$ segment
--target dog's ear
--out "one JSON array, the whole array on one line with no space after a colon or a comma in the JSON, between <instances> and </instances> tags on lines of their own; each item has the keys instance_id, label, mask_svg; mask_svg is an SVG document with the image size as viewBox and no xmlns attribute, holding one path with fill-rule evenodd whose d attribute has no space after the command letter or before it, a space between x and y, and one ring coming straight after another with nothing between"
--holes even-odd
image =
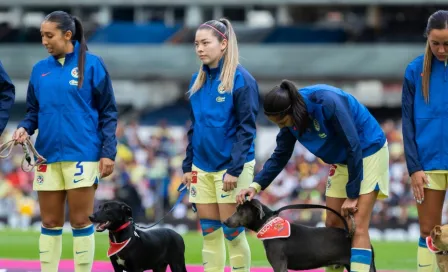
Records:
<instances>
[{"instance_id":1,"label":"dog's ear","mask_svg":"<svg viewBox=\"0 0 448 272\"><path fill-rule=\"evenodd\" d=\"M438 225L434 227L431 231L431 238L434 240L437 236L441 236L442 234L442 228Z\"/></svg>"},{"instance_id":2,"label":"dog's ear","mask_svg":"<svg viewBox=\"0 0 448 272\"><path fill-rule=\"evenodd\" d=\"M257 200L253 200L255 199L251 200L252 205L256 207L259 212L260 218L261 220L264 217L265 213L264 214L262 203Z\"/></svg>"},{"instance_id":3,"label":"dog's ear","mask_svg":"<svg viewBox=\"0 0 448 272\"><path fill-rule=\"evenodd\" d=\"M132 217L132 210L128 205L124 204L123 203L121 207L122 209L125 213L126 217Z\"/></svg>"}]
</instances>

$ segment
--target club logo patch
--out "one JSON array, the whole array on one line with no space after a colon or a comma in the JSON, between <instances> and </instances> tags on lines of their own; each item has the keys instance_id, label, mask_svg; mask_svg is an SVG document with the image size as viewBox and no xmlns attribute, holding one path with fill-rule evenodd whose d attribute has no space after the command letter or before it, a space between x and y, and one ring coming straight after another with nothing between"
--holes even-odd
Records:
<instances>
[{"instance_id":1,"label":"club logo patch","mask_svg":"<svg viewBox=\"0 0 448 272\"><path fill-rule=\"evenodd\" d=\"M76 67L72 69L71 72L72 77L77 78L78 78L79 74L78 67Z\"/></svg>"}]
</instances>

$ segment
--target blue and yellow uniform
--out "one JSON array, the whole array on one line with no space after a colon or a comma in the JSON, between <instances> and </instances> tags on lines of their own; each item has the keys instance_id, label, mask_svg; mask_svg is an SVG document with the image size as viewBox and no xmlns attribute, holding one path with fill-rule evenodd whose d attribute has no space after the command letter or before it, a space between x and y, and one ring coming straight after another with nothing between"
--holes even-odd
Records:
<instances>
[{"instance_id":1,"label":"blue and yellow uniform","mask_svg":"<svg viewBox=\"0 0 448 272\"><path fill-rule=\"evenodd\" d=\"M8 122L10 115L10 110L15 100L15 87L12 82L10 78L6 72L1 62L0 63L0 102L1 100L0 109L0 135L2 134Z\"/></svg>"},{"instance_id":2,"label":"blue and yellow uniform","mask_svg":"<svg viewBox=\"0 0 448 272\"><path fill-rule=\"evenodd\" d=\"M448 187L448 129L445 123L448 114L446 90L448 89L448 70L445 63L433 56L431 64L431 68L429 92L429 103L426 103L422 92L422 83L424 55L421 55L410 62L405 72L402 94L402 129L405 155L409 176L418 171L424 171L429 181L430 187L425 184L424 187L429 189L445 191ZM432 271L437 268L435 255L427 249L425 237L420 237L418 251L418 271Z\"/></svg>"},{"instance_id":3,"label":"blue and yellow uniform","mask_svg":"<svg viewBox=\"0 0 448 272\"><path fill-rule=\"evenodd\" d=\"M186 152L186 157L183 163L183 173L192 172L192 181L190 187L190 203L236 203L236 196L240 190L248 188L254 177L255 154L256 120L259 108L259 95L258 86L255 80L246 69L239 65L234 76L234 88L230 91L226 91L220 88L220 77L223 61L221 60L218 67L212 69L204 65L203 70L206 75L206 80L202 87L191 96L191 119L192 123L188 135L189 143ZM200 222L204 238L202 252L204 272L220 272L224 271L226 256L224 237L229 250L229 255L232 271L249 272L251 263L250 251L245 234L244 227L236 228L230 228L222 224L220 220L201 219ZM238 178L237 188L229 192L223 192L223 178L226 173ZM197 73L192 78L190 88L196 79Z\"/></svg>"},{"instance_id":4,"label":"blue and yellow uniform","mask_svg":"<svg viewBox=\"0 0 448 272\"><path fill-rule=\"evenodd\" d=\"M380 126L364 105L360 104L354 97L337 88L324 84L310 86L299 90L307 106L307 110L310 118L310 125L304 134L300 137L295 127L285 127L281 129L277 137L277 146L272 156L265 164L262 171L255 176L254 183L250 185L258 191L266 188L283 169L292 155L297 140L312 153L327 163L332 165L327 185L326 196L340 198L358 198L360 194L366 194L379 189L379 198L386 198L389 193L389 155L386 138Z\"/></svg>"},{"instance_id":5,"label":"blue and yellow uniform","mask_svg":"<svg viewBox=\"0 0 448 272\"><path fill-rule=\"evenodd\" d=\"M422 92L423 55L413 60L408 66L405 73L402 96L403 135L405 154L409 176L415 172L423 170L427 175L431 186L430 189L437 190L446 190L448 187L448 156L444 155L448 153L448 127L444 126L445 118L448 118L448 98L443 90L448 89L448 70L444 62L440 61L433 57L432 64L432 69L430 79L430 97L428 105L425 101Z\"/></svg>"},{"instance_id":6,"label":"blue and yellow uniform","mask_svg":"<svg viewBox=\"0 0 448 272\"><path fill-rule=\"evenodd\" d=\"M201 89L192 95L190 99L192 108L191 119L192 123L188 135L189 142L183 166L184 173L191 172L193 176L190 191L190 201L194 203L236 203L236 194L241 190L249 186L253 179L255 162L256 119L259 108L259 95L258 86L254 78L240 64L237 68L234 79L234 89L230 93L219 88L221 82L219 78L222 66L222 60L218 67L213 69L203 66L207 78ZM230 192L223 192L223 177L225 173L239 178L237 188ZM192 77L190 86L196 80L197 74Z\"/></svg>"},{"instance_id":7,"label":"blue and yellow uniform","mask_svg":"<svg viewBox=\"0 0 448 272\"><path fill-rule=\"evenodd\" d=\"M295 127L285 127L281 129L277 137L277 146L272 156L265 164L262 171L255 177L254 181L250 186L258 191L267 187L282 170L290 159L297 141L326 163L332 164L327 183L326 196L336 198L348 198L355 199L364 194L368 194L374 191L378 191L378 198L386 198L389 193L389 155L386 138L380 126L364 105L360 104L353 96L335 87L321 84L308 87L298 90L306 105L309 118L309 126L301 136ZM358 248L351 248L351 271L368 271L372 260L372 254L370 249ZM327 267L325 271L343 271L339 268Z\"/></svg>"},{"instance_id":8,"label":"blue and yellow uniform","mask_svg":"<svg viewBox=\"0 0 448 272\"><path fill-rule=\"evenodd\" d=\"M117 124L117 108L110 78L105 66L99 57L88 52L86 54L84 73L84 80L82 88L78 89L78 61L79 43L75 41L73 53L66 54L65 58L59 60L51 56L38 62L33 68L27 93L27 113L25 118L17 127L24 127L30 136L38 129L38 134L35 147L40 154L47 159L47 164L37 167L33 186L35 190L51 191L72 189L82 187L89 187L98 183L99 175L99 158L106 158L115 159L117 141L115 135Z\"/></svg>"}]
</instances>

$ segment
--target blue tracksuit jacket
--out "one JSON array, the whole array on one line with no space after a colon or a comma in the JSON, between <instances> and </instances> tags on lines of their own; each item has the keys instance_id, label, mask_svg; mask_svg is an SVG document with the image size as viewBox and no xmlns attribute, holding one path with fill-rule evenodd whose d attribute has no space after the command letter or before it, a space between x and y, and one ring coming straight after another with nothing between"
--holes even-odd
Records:
<instances>
[{"instance_id":1,"label":"blue tracksuit jacket","mask_svg":"<svg viewBox=\"0 0 448 272\"><path fill-rule=\"evenodd\" d=\"M444 63L433 57L432 62L432 69L430 77L429 104L425 103L422 92L423 55L413 60L408 66L405 72L402 95L402 129L406 161L409 174L413 173L420 170L448 170L448 127L445 123L448 119L448 96L445 94L448 89L448 69Z\"/></svg>"},{"instance_id":2,"label":"blue tracksuit jacket","mask_svg":"<svg viewBox=\"0 0 448 272\"><path fill-rule=\"evenodd\" d=\"M385 145L386 138L380 126L364 105L360 104L353 96L337 88L327 85L314 85L299 90L306 103L308 113L311 119L309 129L300 137L295 127L285 127L281 129L277 137L277 146L272 156L265 164L262 171L256 175L254 182L258 183L264 190L283 169L292 155L296 141L298 141L311 152L328 164L347 164L349 175L346 189L348 198L357 198L359 194L361 181L363 180L363 163L362 159L375 153Z\"/></svg>"},{"instance_id":3,"label":"blue tracksuit jacket","mask_svg":"<svg viewBox=\"0 0 448 272\"><path fill-rule=\"evenodd\" d=\"M222 65L222 60L217 68L210 69L206 66L203 68L207 76L203 87L191 96L190 100L192 109L191 116L192 123L188 135L189 142L186 153L186 157L183 163L183 172L190 172L193 164L204 171L211 172L220 171L226 169L230 175L238 177L241 173L245 163L255 159L254 141L256 136L256 119L259 108L259 95L258 86L255 80L246 69L239 65L235 73L234 90L230 93L218 90ZM190 88L197 77L196 73L191 80Z\"/></svg>"},{"instance_id":4,"label":"blue tracksuit jacket","mask_svg":"<svg viewBox=\"0 0 448 272\"><path fill-rule=\"evenodd\" d=\"M117 109L110 77L101 58L88 52L86 54L83 85L81 89L78 88L78 60L79 44L75 42L74 52L66 55L64 65L60 64L57 59L51 56L37 63L33 68L27 93L27 113L25 118L17 127L23 127L31 135L38 129L38 136L36 142L36 149L49 163L65 161L98 161L101 157L115 159L117 142L115 134L117 125Z\"/></svg>"}]
</instances>

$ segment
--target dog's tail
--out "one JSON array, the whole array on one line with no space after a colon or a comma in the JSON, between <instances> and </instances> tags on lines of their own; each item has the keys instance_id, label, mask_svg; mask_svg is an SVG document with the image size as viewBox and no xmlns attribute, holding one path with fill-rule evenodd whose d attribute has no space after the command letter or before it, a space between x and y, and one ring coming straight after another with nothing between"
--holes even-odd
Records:
<instances>
[{"instance_id":1,"label":"dog's tail","mask_svg":"<svg viewBox=\"0 0 448 272\"><path fill-rule=\"evenodd\" d=\"M348 214L351 220L352 226L351 230L349 227L347 221L340 213L329 207L323 205L313 204L295 204L291 205L288 205L281 208L273 212L276 216L277 215L282 211L290 209L317 209L315 208L321 209L325 209L330 211L337 215L343 222L345 230L347 231L349 239L350 238L352 238L356 230L356 226L354 217L352 214Z\"/></svg>"}]
</instances>

